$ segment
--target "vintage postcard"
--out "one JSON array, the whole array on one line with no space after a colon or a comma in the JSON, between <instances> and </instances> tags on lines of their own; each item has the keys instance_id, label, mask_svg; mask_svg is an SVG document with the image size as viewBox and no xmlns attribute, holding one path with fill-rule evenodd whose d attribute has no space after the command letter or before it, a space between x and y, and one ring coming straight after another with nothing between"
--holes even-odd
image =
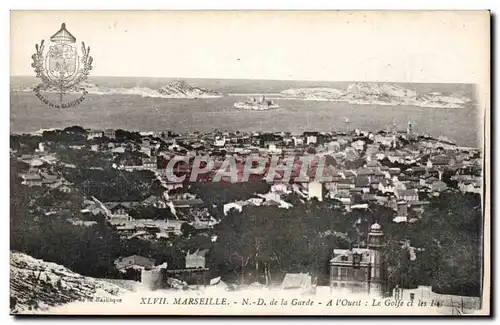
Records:
<instances>
[{"instance_id":1,"label":"vintage postcard","mask_svg":"<svg viewBox=\"0 0 500 325\"><path fill-rule=\"evenodd\" d=\"M490 114L490 11L11 11L10 24L10 314L113 315L490 315Z\"/></svg>"}]
</instances>

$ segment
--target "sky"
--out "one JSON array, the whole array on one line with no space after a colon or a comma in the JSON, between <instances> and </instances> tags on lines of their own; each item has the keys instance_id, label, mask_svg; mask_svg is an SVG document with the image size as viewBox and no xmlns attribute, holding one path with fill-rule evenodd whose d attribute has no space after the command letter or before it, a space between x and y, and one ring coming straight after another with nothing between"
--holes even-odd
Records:
<instances>
[{"instance_id":1,"label":"sky","mask_svg":"<svg viewBox=\"0 0 500 325\"><path fill-rule=\"evenodd\" d=\"M489 77L489 13L485 11L372 12L368 11L341 12L337 11L280 12L276 11L49 11L11 11L11 76L34 74L30 58L42 38L48 44L50 36L57 32L64 21L67 28L77 39L78 51L82 40L90 47L94 62L93 76L116 76L194 78L263 79L342 81L370 81L447 83L484 83Z\"/></svg>"}]
</instances>

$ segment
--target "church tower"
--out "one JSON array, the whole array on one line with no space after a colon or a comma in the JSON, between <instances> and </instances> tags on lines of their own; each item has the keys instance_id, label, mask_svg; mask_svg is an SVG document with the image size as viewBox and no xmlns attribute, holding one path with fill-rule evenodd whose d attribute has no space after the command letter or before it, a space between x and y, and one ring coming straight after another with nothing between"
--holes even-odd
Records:
<instances>
[{"instance_id":1,"label":"church tower","mask_svg":"<svg viewBox=\"0 0 500 325\"><path fill-rule=\"evenodd\" d=\"M372 262L371 278L373 282L381 284L385 279L385 267L383 259L383 254L382 250L385 245L384 238L384 234L382 230L382 226L376 222L370 227L370 231L368 235L368 247L371 251L371 264ZM382 289L382 287L379 288Z\"/></svg>"},{"instance_id":2,"label":"church tower","mask_svg":"<svg viewBox=\"0 0 500 325\"><path fill-rule=\"evenodd\" d=\"M411 121L408 121L407 131L407 135L410 136L411 136L413 131L412 130L412 125Z\"/></svg>"}]
</instances>

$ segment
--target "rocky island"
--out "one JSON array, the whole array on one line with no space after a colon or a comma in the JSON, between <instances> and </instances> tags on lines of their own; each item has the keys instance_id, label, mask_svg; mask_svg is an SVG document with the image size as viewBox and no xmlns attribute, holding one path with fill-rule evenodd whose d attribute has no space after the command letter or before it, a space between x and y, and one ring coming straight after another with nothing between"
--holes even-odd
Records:
<instances>
[{"instance_id":1,"label":"rocky island","mask_svg":"<svg viewBox=\"0 0 500 325\"><path fill-rule=\"evenodd\" d=\"M120 88L100 86L93 83L83 83L78 86L78 88L84 88L89 94L102 95L138 95L142 97L163 98L178 98L182 99L213 98L222 97L223 95L218 92L190 85L184 81L173 81L164 85L158 89L152 89L148 87L142 87L138 86L130 88ZM32 91L35 87L39 86L41 91L52 92L58 92L59 90L53 87L47 86L43 84L33 85L34 86L14 88L13 91Z\"/></svg>"},{"instance_id":2,"label":"rocky island","mask_svg":"<svg viewBox=\"0 0 500 325\"><path fill-rule=\"evenodd\" d=\"M205 98L222 97L222 94L218 92L202 88L192 86L183 81L173 81L162 86L157 92L159 94L163 97L176 98Z\"/></svg>"},{"instance_id":3,"label":"rocky island","mask_svg":"<svg viewBox=\"0 0 500 325\"><path fill-rule=\"evenodd\" d=\"M233 104L235 108L247 110L267 110L272 109L279 108L278 104L271 100L267 100L263 95L260 99L253 97L250 98L245 101L239 101Z\"/></svg>"},{"instance_id":4,"label":"rocky island","mask_svg":"<svg viewBox=\"0 0 500 325\"><path fill-rule=\"evenodd\" d=\"M469 98L460 94L435 92L425 93L419 93L414 90L408 89L402 86L386 83L352 83L346 89L324 88L295 88L286 90L281 93L283 97L294 99L312 100L319 101L333 101L346 102L351 104L382 105L396 106L403 105L423 107L444 108L460 108L473 101Z\"/></svg>"}]
</instances>

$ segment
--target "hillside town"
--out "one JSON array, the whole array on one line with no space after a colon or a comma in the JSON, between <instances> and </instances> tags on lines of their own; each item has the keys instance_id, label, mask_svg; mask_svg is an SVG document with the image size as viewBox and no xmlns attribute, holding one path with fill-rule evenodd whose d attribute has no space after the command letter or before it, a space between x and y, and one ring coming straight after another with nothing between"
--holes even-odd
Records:
<instances>
[{"instance_id":1,"label":"hillside town","mask_svg":"<svg viewBox=\"0 0 500 325\"><path fill-rule=\"evenodd\" d=\"M394 225L404 227L405 232L393 230L396 250L408 250L410 260L415 260L426 248L408 238L406 232L412 224L418 225L432 203L450 195L480 195L482 190L482 154L479 149L458 146L450 141L415 132L410 121L406 130L389 129L376 132L356 129L348 132L260 133L234 133L216 130L210 133L134 132L122 130L94 130L75 126L60 130L48 130L35 134L12 135L10 152L15 196L21 192L28 198L20 209L35 220L64 220L72 230L105 226L112 239L121 242L108 258L112 264L112 272L105 268L90 275L103 278L112 277L144 281L153 277L155 270L167 271L170 287L193 281L205 284L209 279L224 276L223 271L210 269L214 245L228 239L222 229L226 220L249 214L279 213L291 218L294 214L309 213L307 209L322 209L326 219L346 216L335 230L328 226L312 237L332 236L345 243L335 246L325 259L330 260L326 278L330 286L336 286L342 278L338 270L346 260L350 266L355 255L375 252L379 244L371 244L373 240ZM305 156L322 159L323 173L329 176L328 181L317 181L314 163L305 171L309 179L300 176L300 165L291 169L291 180L278 171L272 179L265 177L265 171L245 176L245 160L251 157L278 157L278 161ZM193 183L190 178L195 157L211 157L214 171L230 156L236 162L237 180L211 173L200 174ZM258 282L271 283L271 267L266 260L260 265L255 252L255 272L250 276ZM168 170L169 163L176 157L189 157L182 162L174 165L174 178ZM375 215L378 208L385 212L384 217ZM384 266L387 276L395 271ZM359 230L362 223L367 223L365 231Z\"/></svg>"}]
</instances>

